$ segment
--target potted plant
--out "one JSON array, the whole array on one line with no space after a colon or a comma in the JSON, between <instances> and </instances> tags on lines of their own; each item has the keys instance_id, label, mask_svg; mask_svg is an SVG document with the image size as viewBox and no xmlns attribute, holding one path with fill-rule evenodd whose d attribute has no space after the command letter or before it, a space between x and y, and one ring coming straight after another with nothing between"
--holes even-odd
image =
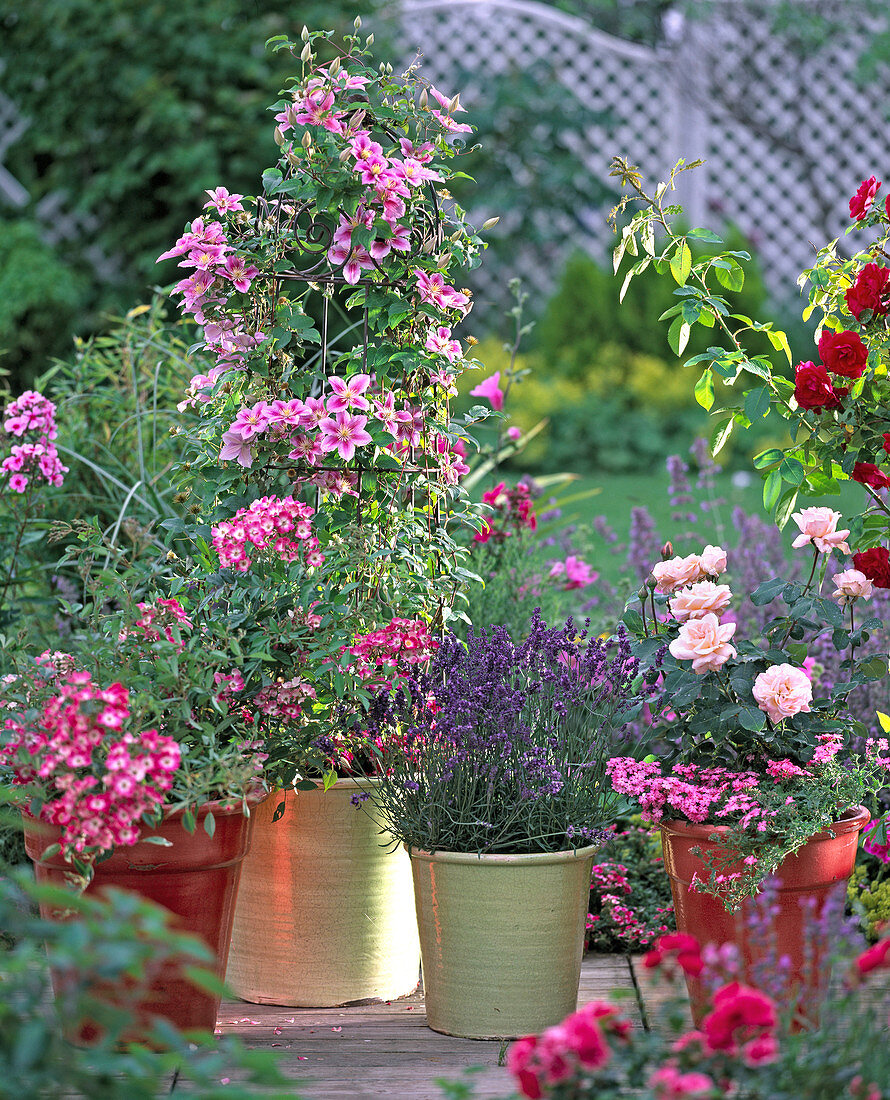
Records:
<instances>
[{"instance_id":1,"label":"potted plant","mask_svg":"<svg viewBox=\"0 0 890 1100\"><path fill-rule=\"evenodd\" d=\"M605 781L605 767L620 728L640 703L636 690L637 664L623 635L614 642L592 637L569 621L562 628L548 628L535 614L527 640L515 644L501 627L469 636L466 645L450 634L432 656L428 669L376 697L370 713L372 728L387 735L376 807L390 831L409 851L413 870L428 1023L435 1031L475 1038L516 1036L532 1021L557 1020L576 1003L592 862L616 802Z\"/></svg>"},{"instance_id":2,"label":"potted plant","mask_svg":"<svg viewBox=\"0 0 890 1100\"><path fill-rule=\"evenodd\" d=\"M26 851L33 861L38 881L94 891L110 885L132 889L172 911L180 927L200 936L213 952L219 979L223 979L241 863L249 847L252 822L249 808L259 800L262 755L242 714L229 708L227 693L237 640L218 619L204 618L175 599L135 600L118 573L113 587L96 586L95 624L68 640L68 652L45 653L35 659L17 656L17 672L6 677L0 769L12 782L24 818ZM150 1008L182 1027L214 1028L221 990L196 989L181 970L167 966L153 984ZM107 613L110 595L126 604L119 613Z\"/></svg>"},{"instance_id":3,"label":"potted plant","mask_svg":"<svg viewBox=\"0 0 890 1100\"><path fill-rule=\"evenodd\" d=\"M295 78L272 108L278 155L254 198L212 189L203 212L161 259L177 259L186 276L175 286L185 312L202 326L202 344L217 363L193 379L185 398L198 420L184 431L187 455L179 471L189 510L165 526L184 581L198 571L233 615L241 617L273 661L254 701L267 758L263 772L275 795L258 813L256 844L246 865L228 972L235 991L252 1001L317 1005L404 994L417 984L417 948L403 902L410 893L408 857L380 850L377 827L349 801L377 771L378 748L364 730L362 714L389 666L393 676L422 654L458 610L462 589L471 578L458 528L478 521L459 484L467 425L488 414L482 407L457 420L448 408L456 374L467 364L453 329L471 308L470 295L455 285L462 269L476 265L483 244L445 189L467 124L460 121L460 100L422 82L414 71L397 78L389 65L371 66L369 38L359 39L360 18L342 44L327 33L305 31L296 43L280 35L268 44L294 56ZM276 613L260 621L254 609L269 597Z\"/></svg>"},{"instance_id":4,"label":"potted plant","mask_svg":"<svg viewBox=\"0 0 890 1100\"><path fill-rule=\"evenodd\" d=\"M663 748L658 758L614 757L607 766L614 790L638 800L647 818L661 823L665 865L671 880L678 930L718 942L737 940L750 966L759 950L745 933L746 899L757 893L768 875L780 879L776 932L794 964L789 998L801 997L801 1012L813 1013L824 976L806 965L802 900L822 909L829 890L852 873L859 832L870 816L861 804L885 785L890 764L886 740L866 739L867 729L848 715L845 701L856 687L886 674L886 656L858 658L857 649L878 620L869 617L856 624L856 606L871 594L871 583L858 569L837 570L831 596L820 595L819 584L833 552L847 552L847 530L838 530L839 513L826 508L808 508L792 517L800 530L794 546L812 548L812 564L806 584L767 579L750 596L760 606L781 599L785 605L767 625L763 639L737 639L729 584L718 583L728 561L721 547L709 546L701 553L669 558L654 566L639 609L626 611L623 622L637 636L636 654L661 680L650 704L654 731ZM839 652L848 651L843 682L821 692L807 673L807 644L828 631ZM696 1011L703 1010L703 992L693 979L690 986Z\"/></svg>"}]
</instances>

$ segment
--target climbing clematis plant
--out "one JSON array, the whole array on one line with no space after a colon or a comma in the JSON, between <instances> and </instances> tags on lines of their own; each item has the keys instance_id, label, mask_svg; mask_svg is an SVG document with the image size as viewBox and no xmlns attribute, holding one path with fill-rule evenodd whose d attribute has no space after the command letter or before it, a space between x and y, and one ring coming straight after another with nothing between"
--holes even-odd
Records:
<instances>
[{"instance_id":1,"label":"climbing clematis plant","mask_svg":"<svg viewBox=\"0 0 890 1100\"><path fill-rule=\"evenodd\" d=\"M288 731L300 730L303 747L339 741L344 723L360 723L365 677L354 674L356 640L398 619L436 633L458 612L462 589L473 576L463 565L468 539L454 539L462 524L481 525L461 486L469 427L486 409L456 421L448 407L458 373L468 365L457 327L472 307L471 294L460 286L462 272L477 265L484 245L446 189L469 127L458 94L449 95L423 81L414 69L395 77L391 65L371 66L371 35L362 42L357 31L338 44L330 33L305 31L296 43L280 35L267 45L294 55L296 73L271 110L270 138L279 150L255 197L212 188L202 211L161 259L185 269L175 288L183 309L201 328L202 344L216 365L192 379L181 405L199 413L181 472L190 514L168 524L184 584L193 577L196 559L215 599L239 608L243 619L277 592L279 621L263 623L263 647L281 660L277 680L312 685L288 711ZM286 781L301 769L289 748L279 766Z\"/></svg>"}]
</instances>

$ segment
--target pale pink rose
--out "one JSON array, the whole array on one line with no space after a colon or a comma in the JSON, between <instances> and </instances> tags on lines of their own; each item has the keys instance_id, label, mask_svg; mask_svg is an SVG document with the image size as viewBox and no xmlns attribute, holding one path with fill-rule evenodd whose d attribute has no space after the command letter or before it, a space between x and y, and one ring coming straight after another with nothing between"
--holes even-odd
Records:
<instances>
[{"instance_id":1,"label":"pale pink rose","mask_svg":"<svg viewBox=\"0 0 890 1100\"><path fill-rule=\"evenodd\" d=\"M792 543L793 548L799 548L811 543L821 552L829 553L836 548L844 553L851 553L845 540L850 530L837 531L837 524L842 514L826 507L810 507L793 514L791 518L796 522L801 532Z\"/></svg>"},{"instance_id":2,"label":"pale pink rose","mask_svg":"<svg viewBox=\"0 0 890 1100\"><path fill-rule=\"evenodd\" d=\"M736 630L736 623L721 624L716 615L709 612L698 618L689 620L681 626L677 638L672 641L668 647L671 654L679 660L691 660L693 671L700 675L720 668L727 660L736 655L736 650L729 642Z\"/></svg>"},{"instance_id":3,"label":"pale pink rose","mask_svg":"<svg viewBox=\"0 0 890 1100\"><path fill-rule=\"evenodd\" d=\"M702 574L706 577L715 577L720 575L727 570L727 555L725 550L718 546L707 545L699 557L701 562Z\"/></svg>"},{"instance_id":4,"label":"pale pink rose","mask_svg":"<svg viewBox=\"0 0 890 1100\"><path fill-rule=\"evenodd\" d=\"M689 555L685 557L676 557L658 563L653 567L652 573L656 580L656 590L662 593L668 593L702 579L702 568L700 556L694 555Z\"/></svg>"},{"instance_id":5,"label":"pale pink rose","mask_svg":"<svg viewBox=\"0 0 890 1100\"><path fill-rule=\"evenodd\" d=\"M708 579L693 584L677 593L668 603L672 615L678 622L685 622L691 619L700 618L707 613L712 613L718 616L727 607L732 595L729 586L716 584Z\"/></svg>"},{"instance_id":6,"label":"pale pink rose","mask_svg":"<svg viewBox=\"0 0 890 1100\"><path fill-rule=\"evenodd\" d=\"M812 682L803 670L788 664L781 664L770 668L757 676L754 682L752 693L760 709L766 712L771 721L777 723L798 713L811 711L810 703L812 699Z\"/></svg>"},{"instance_id":7,"label":"pale pink rose","mask_svg":"<svg viewBox=\"0 0 890 1100\"><path fill-rule=\"evenodd\" d=\"M873 593L873 581L860 571L855 569L848 569L833 575L833 582L836 590L831 594L844 606L859 598L870 598Z\"/></svg>"}]
</instances>

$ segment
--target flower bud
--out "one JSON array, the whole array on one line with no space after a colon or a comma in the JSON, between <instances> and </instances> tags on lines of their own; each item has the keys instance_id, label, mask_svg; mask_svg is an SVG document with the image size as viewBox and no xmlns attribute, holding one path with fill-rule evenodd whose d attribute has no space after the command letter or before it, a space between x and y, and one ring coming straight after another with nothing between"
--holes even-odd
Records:
<instances>
[{"instance_id":1,"label":"flower bud","mask_svg":"<svg viewBox=\"0 0 890 1100\"><path fill-rule=\"evenodd\" d=\"M499 216L498 216L487 219L482 226L482 230L487 230L493 228L500 221Z\"/></svg>"},{"instance_id":2,"label":"flower bud","mask_svg":"<svg viewBox=\"0 0 890 1100\"><path fill-rule=\"evenodd\" d=\"M313 55L310 43L307 42L303 48L300 54L300 58L303 62L307 62L312 59Z\"/></svg>"},{"instance_id":3,"label":"flower bud","mask_svg":"<svg viewBox=\"0 0 890 1100\"><path fill-rule=\"evenodd\" d=\"M339 57L335 57L328 67L329 74L332 76L336 75L339 70L341 66L341 62Z\"/></svg>"},{"instance_id":4,"label":"flower bud","mask_svg":"<svg viewBox=\"0 0 890 1100\"><path fill-rule=\"evenodd\" d=\"M273 133L273 137L276 145L282 147L285 143L285 137L280 128L276 126Z\"/></svg>"},{"instance_id":5,"label":"flower bud","mask_svg":"<svg viewBox=\"0 0 890 1100\"><path fill-rule=\"evenodd\" d=\"M312 138L311 134L308 130L304 132L301 142L303 148L308 151L312 144Z\"/></svg>"},{"instance_id":6,"label":"flower bud","mask_svg":"<svg viewBox=\"0 0 890 1100\"><path fill-rule=\"evenodd\" d=\"M362 21L361 16L356 16L353 25L355 30L359 30L362 25Z\"/></svg>"},{"instance_id":7,"label":"flower bud","mask_svg":"<svg viewBox=\"0 0 890 1100\"><path fill-rule=\"evenodd\" d=\"M468 346L475 346L479 343L478 339L471 335L466 335L465 339Z\"/></svg>"},{"instance_id":8,"label":"flower bud","mask_svg":"<svg viewBox=\"0 0 890 1100\"><path fill-rule=\"evenodd\" d=\"M338 160L341 164L345 162L352 154L352 150L348 148L344 148L338 156Z\"/></svg>"},{"instance_id":9,"label":"flower bud","mask_svg":"<svg viewBox=\"0 0 890 1100\"><path fill-rule=\"evenodd\" d=\"M655 574L650 573L647 577L645 583L647 588L654 591L658 584L658 581L654 575Z\"/></svg>"},{"instance_id":10,"label":"flower bud","mask_svg":"<svg viewBox=\"0 0 890 1100\"><path fill-rule=\"evenodd\" d=\"M366 37L366 46L369 47L373 45L374 39L374 34L372 33Z\"/></svg>"},{"instance_id":11,"label":"flower bud","mask_svg":"<svg viewBox=\"0 0 890 1100\"><path fill-rule=\"evenodd\" d=\"M661 548L660 552L662 560L664 561L668 560L674 556L672 544L670 541L666 541Z\"/></svg>"},{"instance_id":12,"label":"flower bud","mask_svg":"<svg viewBox=\"0 0 890 1100\"><path fill-rule=\"evenodd\" d=\"M428 94L425 88L421 90L418 102L421 109L426 109L428 104Z\"/></svg>"},{"instance_id":13,"label":"flower bud","mask_svg":"<svg viewBox=\"0 0 890 1100\"><path fill-rule=\"evenodd\" d=\"M301 32L301 38L304 43L308 42L310 34L306 25L304 25Z\"/></svg>"},{"instance_id":14,"label":"flower bud","mask_svg":"<svg viewBox=\"0 0 890 1100\"><path fill-rule=\"evenodd\" d=\"M648 590L646 584L642 584L637 593L637 598L642 602L646 601L648 597Z\"/></svg>"},{"instance_id":15,"label":"flower bud","mask_svg":"<svg viewBox=\"0 0 890 1100\"><path fill-rule=\"evenodd\" d=\"M452 114L456 109L459 105L459 97L460 93L456 93L450 101L448 107L448 114Z\"/></svg>"}]
</instances>

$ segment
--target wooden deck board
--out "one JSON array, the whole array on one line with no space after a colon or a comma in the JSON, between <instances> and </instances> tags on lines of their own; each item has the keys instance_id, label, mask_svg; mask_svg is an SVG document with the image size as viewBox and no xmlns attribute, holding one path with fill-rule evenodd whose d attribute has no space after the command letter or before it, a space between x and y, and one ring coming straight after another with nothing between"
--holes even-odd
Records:
<instances>
[{"instance_id":1,"label":"wooden deck board","mask_svg":"<svg viewBox=\"0 0 890 1100\"><path fill-rule=\"evenodd\" d=\"M505 1046L499 1041L468 1040L441 1035L427 1028L422 993L416 992L405 998L387 1003L331 1008L287 1008L225 1000L220 1011L217 1028L221 1034L238 1034L249 1048L275 1050L283 1073L294 1083L295 1096L318 1100L443 1100L435 1079L457 1079L471 1067L481 1067L472 1075L476 1097L483 1100L506 1097L513 1093L512 1080L505 1067L497 1065ZM613 998L614 991L622 990L621 1006L637 1027L642 1025L630 966L626 957L590 955L583 962L578 1004Z\"/></svg>"}]
</instances>

